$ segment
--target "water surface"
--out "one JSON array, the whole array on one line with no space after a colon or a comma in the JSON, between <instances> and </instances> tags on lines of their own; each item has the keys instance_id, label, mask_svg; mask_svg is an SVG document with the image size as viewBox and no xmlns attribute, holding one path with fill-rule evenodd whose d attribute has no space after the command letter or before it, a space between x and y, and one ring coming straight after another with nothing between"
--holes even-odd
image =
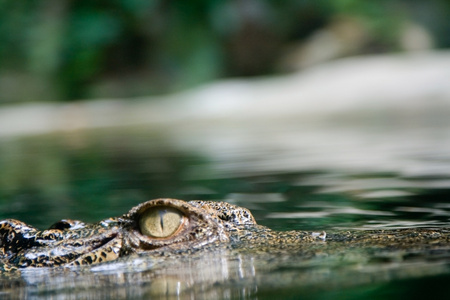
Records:
<instances>
[{"instance_id":1,"label":"water surface","mask_svg":"<svg viewBox=\"0 0 450 300\"><path fill-rule=\"evenodd\" d=\"M450 227L450 148L449 127L389 125L358 127L341 122L339 126L304 127L299 122L289 122L289 125L264 127L256 124L245 127L221 126L214 132L207 128L193 130L188 128L170 129L166 132L137 127L83 131L25 138L12 138L0 144L0 218L16 218L43 229L60 219L67 218L95 222L107 217L121 215L140 202L159 197L170 197L188 200L198 199L227 201L251 209L259 223L277 230L302 230L332 233L336 231L427 227L438 228ZM96 267L88 272L65 271L63 275L49 271L27 271L15 280L2 279L2 297L64 298L146 298L150 296L177 298L269 299L276 296L286 298L378 298L442 296L450 275L448 253L439 256L422 253L411 260L399 260L395 257L374 258L365 250L353 250L348 253L307 258L294 251L283 256L227 253L188 257L171 263L155 261L134 261L132 265L121 263Z\"/></svg>"}]
</instances>

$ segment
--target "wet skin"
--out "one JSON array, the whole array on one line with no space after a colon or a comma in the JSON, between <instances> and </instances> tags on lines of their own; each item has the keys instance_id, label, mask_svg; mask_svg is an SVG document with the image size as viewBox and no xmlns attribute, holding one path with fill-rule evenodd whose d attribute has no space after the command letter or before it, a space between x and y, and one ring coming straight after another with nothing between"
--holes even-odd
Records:
<instances>
[{"instance_id":1,"label":"wet skin","mask_svg":"<svg viewBox=\"0 0 450 300\"><path fill-rule=\"evenodd\" d=\"M256 251L260 253L283 250L299 253L306 256L313 256L324 251L344 251L348 247L375 247L381 249L430 249L447 248L450 243L450 232L446 229L421 229L385 230L358 232L342 232L329 235L299 231L277 232L256 224L255 220L248 209L223 202L199 201L185 201L173 199L156 199L138 205L120 217L107 219L95 224L85 224L81 221L63 220L56 223L47 230L41 231L20 221L9 219L0 221L0 270L5 271L28 268L87 265L116 260L131 255L146 255L167 256L173 253L190 252L202 249L212 249L219 246L224 246L241 251Z\"/></svg>"},{"instance_id":2,"label":"wet skin","mask_svg":"<svg viewBox=\"0 0 450 300\"><path fill-rule=\"evenodd\" d=\"M9 219L0 221L0 261L4 264L3 269L13 268L46 267L94 264L113 260L129 254L162 251L166 252L187 249L198 249L205 245L215 243L221 243L229 241L229 232L238 225L255 224L255 220L248 210L227 203L200 201L187 202L173 199L157 199L140 204L133 208L126 214L120 217L107 219L95 224L85 224L81 221L71 220L62 220L56 223L46 230L40 231L35 228L20 221Z\"/></svg>"}]
</instances>

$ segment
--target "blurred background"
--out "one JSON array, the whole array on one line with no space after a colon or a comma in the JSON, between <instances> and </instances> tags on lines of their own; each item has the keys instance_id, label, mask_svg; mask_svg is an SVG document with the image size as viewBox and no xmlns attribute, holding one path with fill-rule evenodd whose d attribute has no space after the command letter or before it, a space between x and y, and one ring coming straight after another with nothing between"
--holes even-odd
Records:
<instances>
[{"instance_id":1,"label":"blurred background","mask_svg":"<svg viewBox=\"0 0 450 300\"><path fill-rule=\"evenodd\" d=\"M259 223L278 230L298 229L320 231L324 230L423 227L450 227L450 21L450 2L446 0L336 0L332 1L274 0L115 0L23 1L0 1L0 218L16 218L40 228L46 228L58 220L68 218L93 222L127 212L132 206L152 198L167 197L186 199L223 200L250 208ZM416 256L425 266L426 272L417 271L415 277L438 273L449 266L445 259L429 266L425 253ZM340 274L327 272L320 284L328 289ZM380 271L370 280L391 278L378 257ZM358 265L362 273L378 272L374 266ZM406 287L412 296L417 295L414 282ZM422 284L422 292L429 297L428 284ZM297 286L287 286L289 292L296 290Z\"/></svg>"},{"instance_id":2,"label":"blurred background","mask_svg":"<svg viewBox=\"0 0 450 300\"><path fill-rule=\"evenodd\" d=\"M69 101L94 98L120 98L159 94L181 90L217 79L281 74L328 60L346 56L431 49L441 49L450 47L450 26L448 19L450 4L444 0L432 0L424 2L403 0L383 1L354 1L350 0L324 1L272 0L188 1L133 0L94 1L3 1L0 5L0 103L19 103L35 101Z\"/></svg>"},{"instance_id":3,"label":"blurred background","mask_svg":"<svg viewBox=\"0 0 450 300\"><path fill-rule=\"evenodd\" d=\"M398 226L418 216L392 212L392 201L414 201L418 206L437 192L438 219L426 209L421 216L427 222L446 224L448 214L439 210L450 186L449 87L450 2L442 0L421 2L404 0L376 1L287 1L259 0L203 1L116 0L112 1L58 1L2 1L0 8L0 218L19 218L38 226L48 226L55 220L70 217L93 221L125 212L133 205L151 198L167 197L227 200L251 208L262 223L280 229L348 226L353 227L369 226L366 214L377 220L373 226ZM306 206L313 214L303 215ZM378 207L366 199L378 200Z\"/></svg>"}]
</instances>

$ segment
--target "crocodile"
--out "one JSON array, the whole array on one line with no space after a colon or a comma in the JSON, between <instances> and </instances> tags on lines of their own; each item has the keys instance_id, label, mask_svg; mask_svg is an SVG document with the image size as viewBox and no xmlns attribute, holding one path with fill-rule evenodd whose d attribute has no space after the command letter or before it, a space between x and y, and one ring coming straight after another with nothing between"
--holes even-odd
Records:
<instances>
[{"instance_id":1,"label":"crocodile","mask_svg":"<svg viewBox=\"0 0 450 300\"><path fill-rule=\"evenodd\" d=\"M95 224L86 224L81 221L67 219L56 222L49 229L41 231L21 221L10 219L0 221L0 271L5 272L33 268L74 267L114 261L123 258L142 255L158 257L190 253L224 247L242 252L251 252L266 253L271 251L300 253L305 257L313 257L328 251L343 252L350 248L360 247L376 249L379 253L391 249L400 250L405 257L418 249L427 251L448 250L450 245L450 229L438 228L359 231L353 232L345 231L329 234L322 232L292 231L274 231L257 223L249 210L229 203L197 200L188 202L176 199L162 198L148 201L134 207L127 213L119 217L108 218Z\"/></svg>"}]
</instances>

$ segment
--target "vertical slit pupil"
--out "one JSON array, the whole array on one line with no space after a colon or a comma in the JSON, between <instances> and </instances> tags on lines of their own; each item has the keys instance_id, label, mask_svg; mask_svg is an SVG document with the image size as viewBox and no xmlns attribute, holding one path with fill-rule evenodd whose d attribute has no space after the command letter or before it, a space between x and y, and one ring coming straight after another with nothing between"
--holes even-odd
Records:
<instances>
[{"instance_id":1,"label":"vertical slit pupil","mask_svg":"<svg viewBox=\"0 0 450 300\"><path fill-rule=\"evenodd\" d=\"M180 227L183 223L183 214L178 210L174 208L168 207L153 207L143 212L140 217L139 222L140 232L151 237L156 237L161 238L168 237L172 235L177 232Z\"/></svg>"},{"instance_id":2,"label":"vertical slit pupil","mask_svg":"<svg viewBox=\"0 0 450 300\"><path fill-rule=\"evenodd\" d=\"M165 215L167 211L166 210L163 210L159 211L160 222L161 230L162 232L164 229L164 213Z\"/></svg>"}]
</instances>

